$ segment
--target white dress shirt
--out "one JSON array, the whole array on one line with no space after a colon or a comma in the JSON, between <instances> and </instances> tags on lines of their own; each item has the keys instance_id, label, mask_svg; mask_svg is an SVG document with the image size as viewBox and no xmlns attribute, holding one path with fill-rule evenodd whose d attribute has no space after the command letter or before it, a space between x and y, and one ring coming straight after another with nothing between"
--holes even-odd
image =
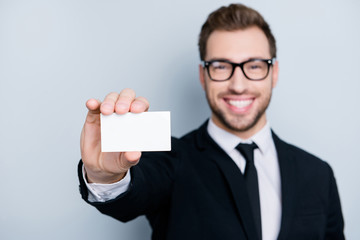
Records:
<instances>
[{"instance_id":1,"label":"white dress shirt","mask_svg":"<svg viewBox=\"0 0 360 240\"><path fill-rule=\"evenodd\" d=\"M244 172L246 161L242 155L234 148L240 143L248 143L255 142L259 148L254 150L254 162L257 170L259 187L259 192L261 212L262 236L262 240L275 240L279 234L281 219L281 189L280 174L277 154L273 140L270 127L268 123L257 133L249 139L244 140L216 126L210 118L207 129L209 134L213 139L233 160L242 172ZM125 177L118 182L111 184L107 184L87 183L85 175L85 170L83 167L83 176L89 192L88 200L91 202L104 202L115 198L119 195L127 190L131 181L130 171L128 171Z\"/></svg>"},{"instance_id":2,"label":"white dress shirt","mask_svg":"<svg viewBox=\"0 0 360 240\"><path fill-rule=\"evenodd\" d=\"M131 179L131 175L129 170L123 179L117 182L110 184L88 183L86 178L85 175L85 169L83 165L82 171L84 180L88 189L88 201L91 202L103 202L114 199L121 194L127 191L128 188L130 184Z\"/></svg>"},{"instance_id":3,"label":"white dress shirt","mask_svg":"<svg viewBox=\"0 0 360 240\"><path fill-rule=\"evenodd\" d=\"M276 149L273 140L269 122L257 133L248 139L242 139L218 127L210 119L207 130L209 134L213 139L233 160L242 172L244 172L246 161L242 155L234 148L240 143L250 143L254 142L257 144L258 148L254 150L254 163L257 170L259 189L259 193L261 213L262 237L263 240L276 240L279 233L281 221L281 190L280 173Z\"/></svg>"}]
</instances>

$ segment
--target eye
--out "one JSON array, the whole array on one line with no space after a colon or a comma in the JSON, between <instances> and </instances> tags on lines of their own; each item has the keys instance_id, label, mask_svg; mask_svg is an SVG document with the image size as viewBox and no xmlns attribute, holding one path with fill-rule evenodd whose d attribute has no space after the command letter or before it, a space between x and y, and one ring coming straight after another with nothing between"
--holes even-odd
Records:
<instances>
[{"instance_id":1,"label":"eye","mask_svg":"<svg viewBox=\"0 0 360 240\"><path fill-rule=\"evenodd\" d=\"M266 69L266 64L263 62L248 62L245 66L245 68L249 71L260 71Z\"/></svg>"},{"instance_id":2,"label":"eye","mask_svg":"<svg viewBox=\"0 0 360 240\"><path fill-rule=\"evenodd\" d=\"M254 63L249 66L249 67L254 70L257 69L261 69L262 68L261 64L258 64Z\"/></svg>"},{"instance_id":3,"label":"eye","mask_svg":"<svg viewBox=\"0 0 360 240\"><path fill-rule=\"evenodd\" d=\"M227 70L231 69L231 64L224 62L212 62L210 66L212 70L217 71Z\"/></svg>"}]
</instances>

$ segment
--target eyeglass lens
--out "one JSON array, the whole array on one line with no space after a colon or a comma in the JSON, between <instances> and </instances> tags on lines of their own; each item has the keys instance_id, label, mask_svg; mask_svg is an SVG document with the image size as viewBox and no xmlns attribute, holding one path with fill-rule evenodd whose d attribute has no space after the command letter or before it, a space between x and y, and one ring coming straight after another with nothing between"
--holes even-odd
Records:
<instances>
[{"instance_id":1,"label":"eyeglass lens","mask_svg":"<svg viewBox=\"0 0 360 240\"><path fill-rule=\"evenodd\" d=\"M243 72L246 77L252 80L259 80L265 78L268 73L268 70L269 66L267 62L255 60L254 61L250 61L243 64L242 69ZM212 79L221 81L222 80L226 80L230 78L233 73L235 65L232 64L228 62L216 61L210 63L209 68L209 74Z\"/></svg>"}]
</instances>

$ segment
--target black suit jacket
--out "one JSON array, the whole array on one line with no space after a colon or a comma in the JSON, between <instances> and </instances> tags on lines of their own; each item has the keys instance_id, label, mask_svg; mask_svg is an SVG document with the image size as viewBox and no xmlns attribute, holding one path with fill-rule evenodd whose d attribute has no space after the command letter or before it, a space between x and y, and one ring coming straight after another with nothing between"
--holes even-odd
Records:
<instances>
[{"instance_id":1,"label":"black suit jacket","mask_svg":"<svg viewBox=\"0 0 360 240\"><path fill-rule=\"evenodd\" d=\"M128 191L122 194L115 199L104 203L90 203L103 213L125 222L133 219L140 215L146 215L153 230L152 240L165 239L178 240L193 239L219 240L232 239L257 239L254 222L252 217L250 205L242 173L232 160L207 134L206 123L198 129L179 139L172 138L172 152L143 153L140 163L136 166L131 168L131 184ZM285 143L273 134L279 161L281 179L282 201L282 212L281 227L278 239L282 240L338 239L344 239L343 232L343 220L337 188L333 173L328 164L312 155L294 146ZM79 171L80 189L83 199L87 201L88 192L82 178L80 162Z\"/></svg>"}]
</instances>

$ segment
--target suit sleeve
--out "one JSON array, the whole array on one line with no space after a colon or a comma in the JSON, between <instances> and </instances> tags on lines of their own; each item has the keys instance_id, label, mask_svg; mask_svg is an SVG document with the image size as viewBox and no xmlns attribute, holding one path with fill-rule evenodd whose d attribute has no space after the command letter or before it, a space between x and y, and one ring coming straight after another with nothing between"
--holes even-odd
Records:
<instances>
[{"instance_id":1,"label":"suit sleeve","mask_svg":"<svg viewBox=\"0 0 360 240\"><path fill-rule=\"evenodd\" d=\"M131 220L141 215L146 215L158 211L162 206L167 205L170 198L173 184L179 163L179 151L176 150L174 146L174 142L179 140L172 139L173 150L170 152L143 153L141 158L139 164L130 169L131 175L131 182L128 190L114 199L104 202L88 202L88 191L85 183L81 175L82 162L79 163L78 172L80 184L80 192L84 200L91 205L95 207L101 212L123 222Z\"/></svg>"},{"instance_id":2,"label":"suit sleeve","mask_svg":"<svg viewBox=\"0 0 360 240\"><path fill-rule=\"evenodd\" d=\"M327 240L341 240L345 239L343 231L344 229L344 222L341 207L340 200L337 187L335 178L333 172L330 167L331 174L330 175L330 186L329 199L330 199L328 208L326 229L325 238Z\"/></svg>"}]
</instances>

